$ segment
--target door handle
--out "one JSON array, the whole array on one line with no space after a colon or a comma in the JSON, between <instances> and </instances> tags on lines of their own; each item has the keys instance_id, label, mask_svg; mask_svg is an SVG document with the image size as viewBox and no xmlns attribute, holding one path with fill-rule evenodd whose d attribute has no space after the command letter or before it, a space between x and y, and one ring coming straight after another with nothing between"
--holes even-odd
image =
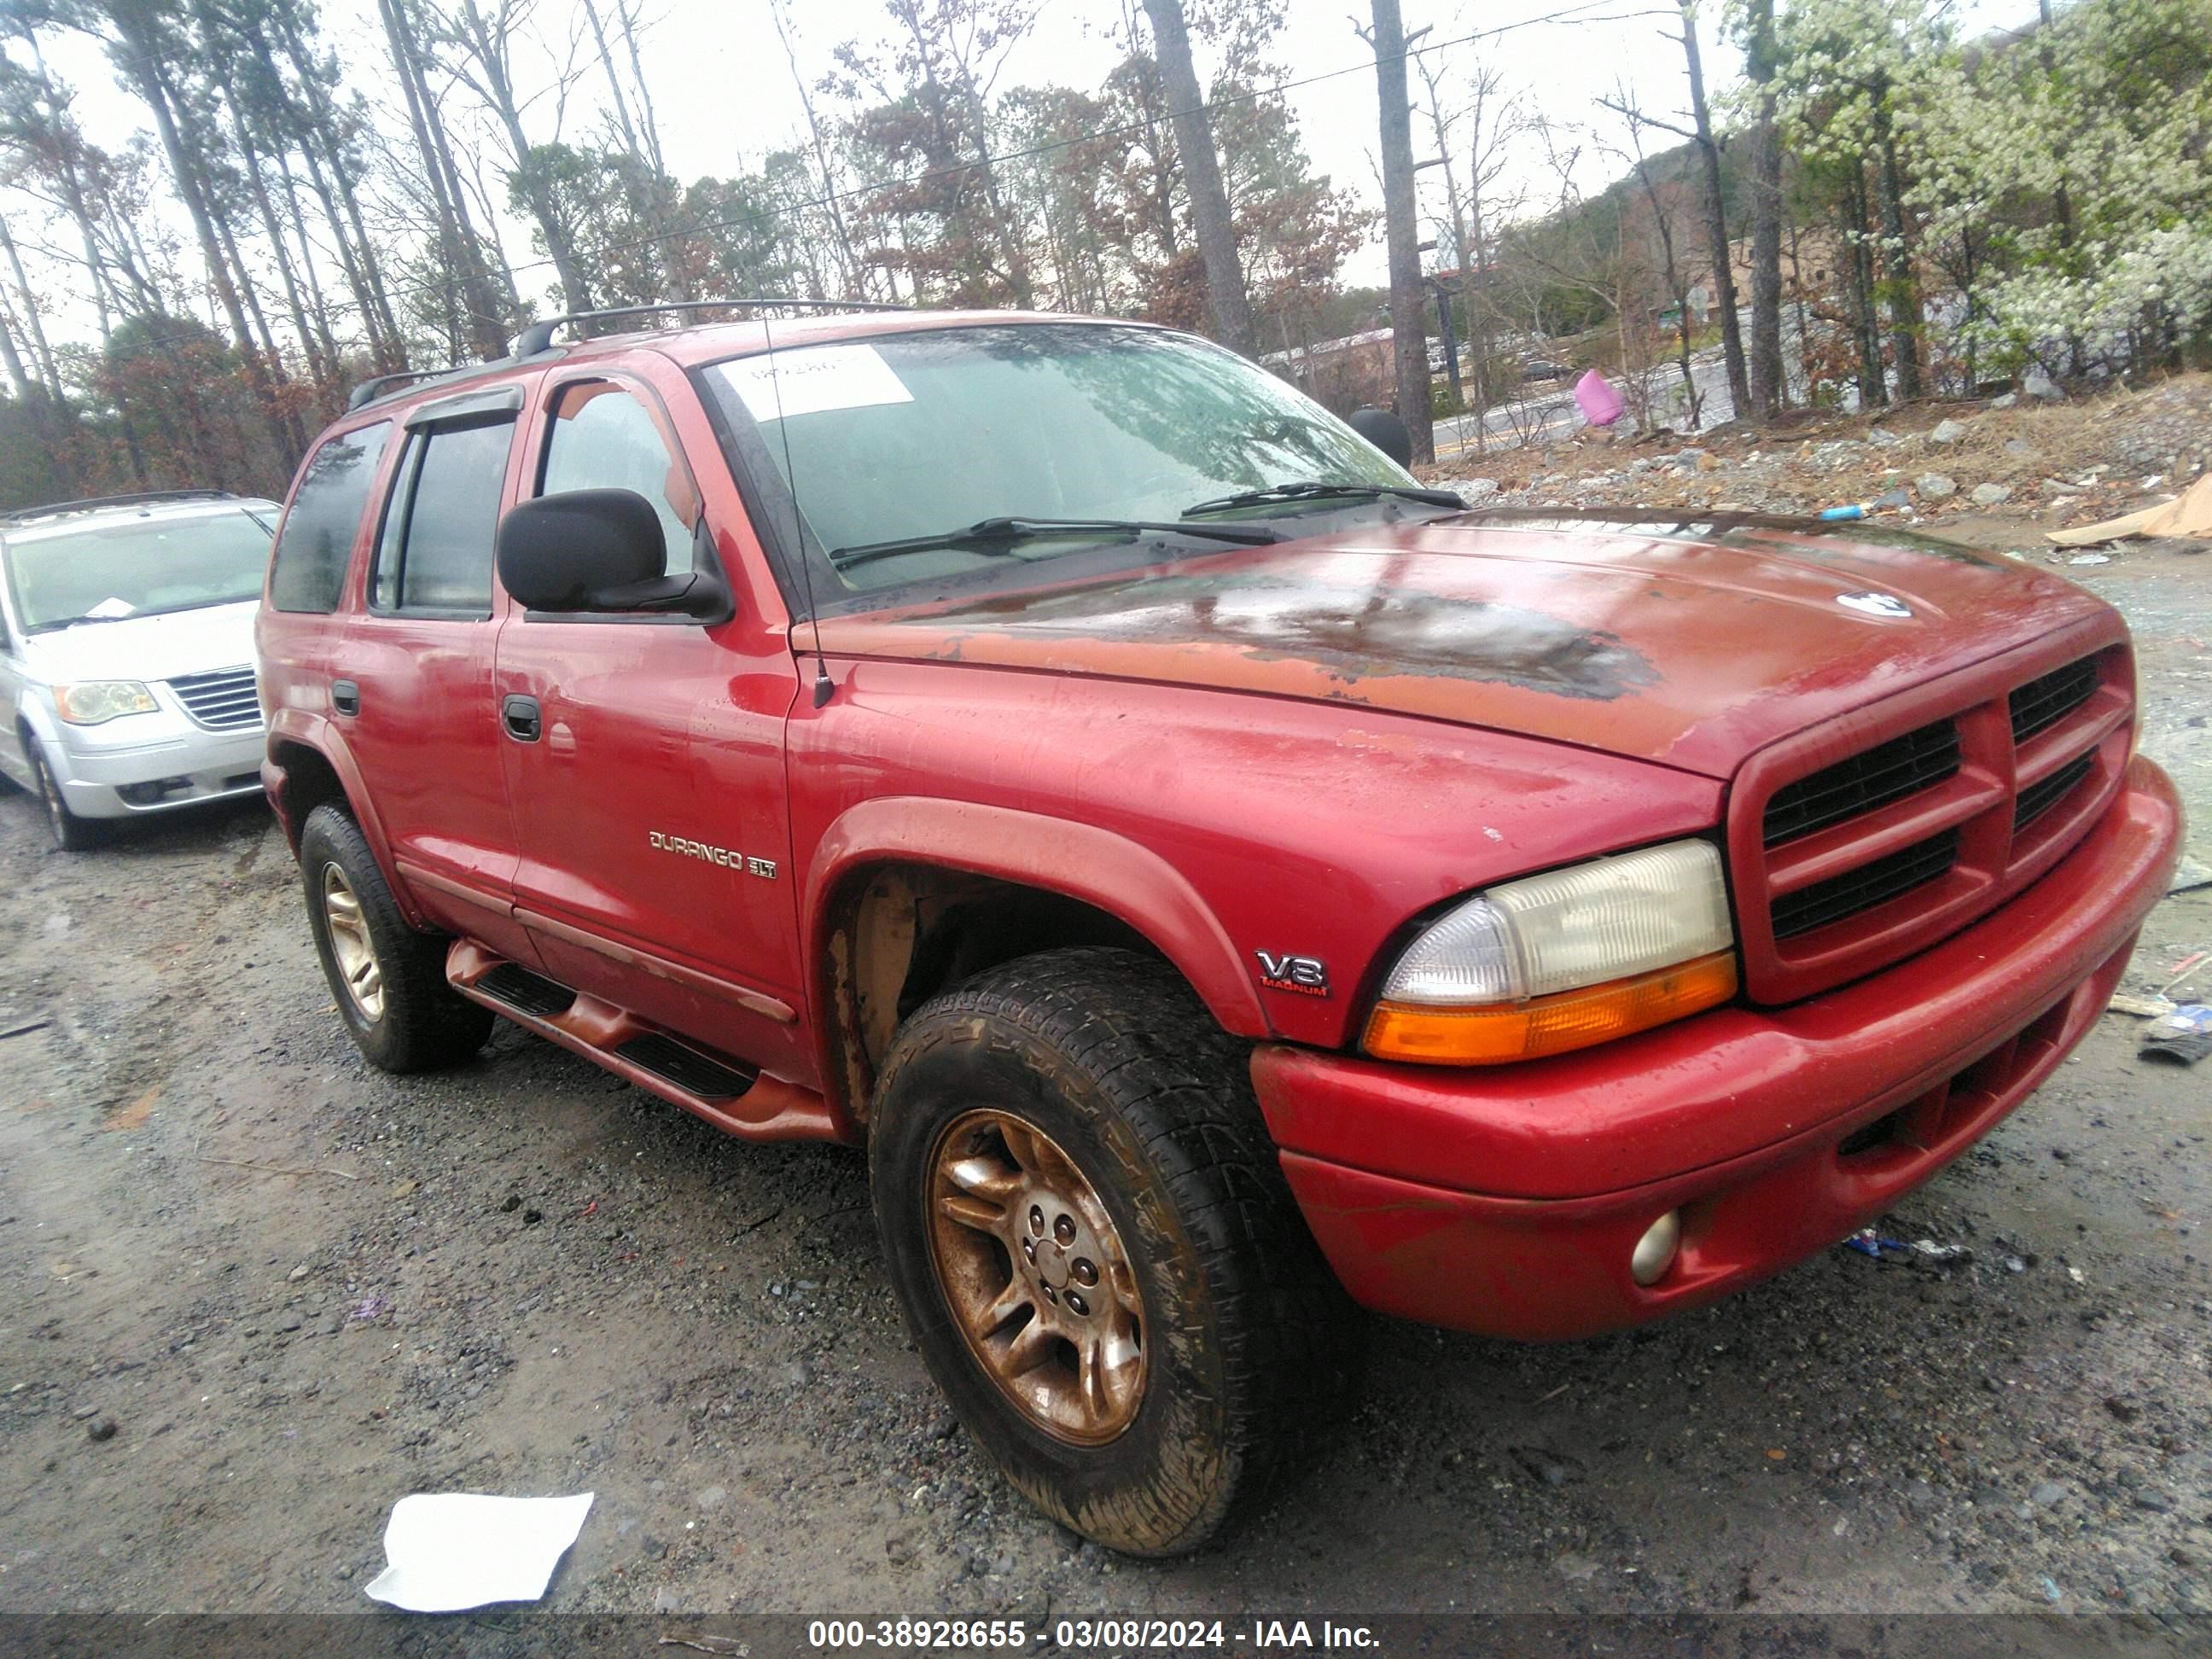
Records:
<instances>
[{"instance_id":1,"label":"door handle","mask_svg":"<svg viewBox=\"0 0 2212 1659\"><path fill-rule=\"evenodd\" d=\"M537 742L541 736L542 722L539 703L534 697L520 695L509 695L503 699L501 709L504 727L510 737L520 742Z\"/></svg>"},{"instance_id":2,"label":"door handle","mask_svg":"<svg viewBox=\"0 0 2212 1659\"><path fill-rule=\"evenodd\" d=\"M350 680L342 679L332 682L331 688L331 700L333 708L337 714L350 716L358 714L360 708L360 694L357 684Z\"/></svg>"}]
</instances>

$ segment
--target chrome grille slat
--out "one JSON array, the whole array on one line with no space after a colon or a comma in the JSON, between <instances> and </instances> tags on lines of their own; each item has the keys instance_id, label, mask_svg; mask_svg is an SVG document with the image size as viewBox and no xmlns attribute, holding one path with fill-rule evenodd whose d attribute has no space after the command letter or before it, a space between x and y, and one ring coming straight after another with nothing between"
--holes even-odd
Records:
<instances>
[{"instance_id":1,"label":"chrome grille slat","mask_svg":"<svg viewBox=\"0 0 2212 1659\"><path fill-rule=\"evenodd\" d=\"M204 727L215 730L242 730L262 724L255 671L248 666L173 678L167 682L191 718Z\"/></svg>"}]
</instances>

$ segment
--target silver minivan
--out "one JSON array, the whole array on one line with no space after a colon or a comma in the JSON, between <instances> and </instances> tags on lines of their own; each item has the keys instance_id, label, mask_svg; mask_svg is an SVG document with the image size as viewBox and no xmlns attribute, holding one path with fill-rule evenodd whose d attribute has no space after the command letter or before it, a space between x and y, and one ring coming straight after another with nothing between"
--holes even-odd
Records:
<instances>
[{"instance_id":1,"label":"silver minivan","mask_svg":"<svg viewBox=\"0 0 2212 1659\"><path fill-rule=\"evenodd\" d=\"M276 503L212 490L175 491L36 507L0 515L0 773L40 797L55 843L76 851L94 839L93 820L123 818L258 791L264 730L254 669L252 625L279 508Z\"/></svg>"}]
</instances>

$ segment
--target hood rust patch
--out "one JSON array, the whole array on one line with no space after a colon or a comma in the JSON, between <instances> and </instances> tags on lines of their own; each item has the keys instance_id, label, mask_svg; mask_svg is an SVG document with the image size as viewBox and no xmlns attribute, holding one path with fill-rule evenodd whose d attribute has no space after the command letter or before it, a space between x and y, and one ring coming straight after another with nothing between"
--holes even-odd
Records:
<instances>
[{"instance_id":1,"label":"hood rust patch","mask_svg":"<svg viewBox=\"0 0 2212 1659\"><path fill-rule=\"evenodd\" d=\"M1581 627L1537 610L1487 600L1447 597L1412 587L1285 580L1240 569L1152 578L1134 587L1115 585L1042 594L1006 596L912 619L949 634L943 655L957 659L965 632L977 625L1132 644L1234 647L1255 661L1310 663L1343 689L1387 676L1445 677L1493 683L1567 698L1607 702L1658 682L1650 661L1612 633Z\"/></svg>"}]
</instances>

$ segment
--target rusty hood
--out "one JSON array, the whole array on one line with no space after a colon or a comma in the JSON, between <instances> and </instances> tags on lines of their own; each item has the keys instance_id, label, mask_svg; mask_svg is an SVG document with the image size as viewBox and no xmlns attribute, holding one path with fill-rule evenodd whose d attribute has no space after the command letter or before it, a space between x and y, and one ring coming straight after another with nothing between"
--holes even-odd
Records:
<instances>
[{"instance_id":1,"label":"rusty hood","mask_svg":"<svg viewBox=\"0 0 2212 1659\"><path fill-rule=\"evenodd\" d=\"M1752 751L1803 727L2036 638L2104 605L2056 576L1905 532L1741 516L1464 514L1195 556L1038 587L823 619L817 641L829 653L965 663L1346 702L1555 740L1724 778Z\"/></svg>"}]
</instances>

